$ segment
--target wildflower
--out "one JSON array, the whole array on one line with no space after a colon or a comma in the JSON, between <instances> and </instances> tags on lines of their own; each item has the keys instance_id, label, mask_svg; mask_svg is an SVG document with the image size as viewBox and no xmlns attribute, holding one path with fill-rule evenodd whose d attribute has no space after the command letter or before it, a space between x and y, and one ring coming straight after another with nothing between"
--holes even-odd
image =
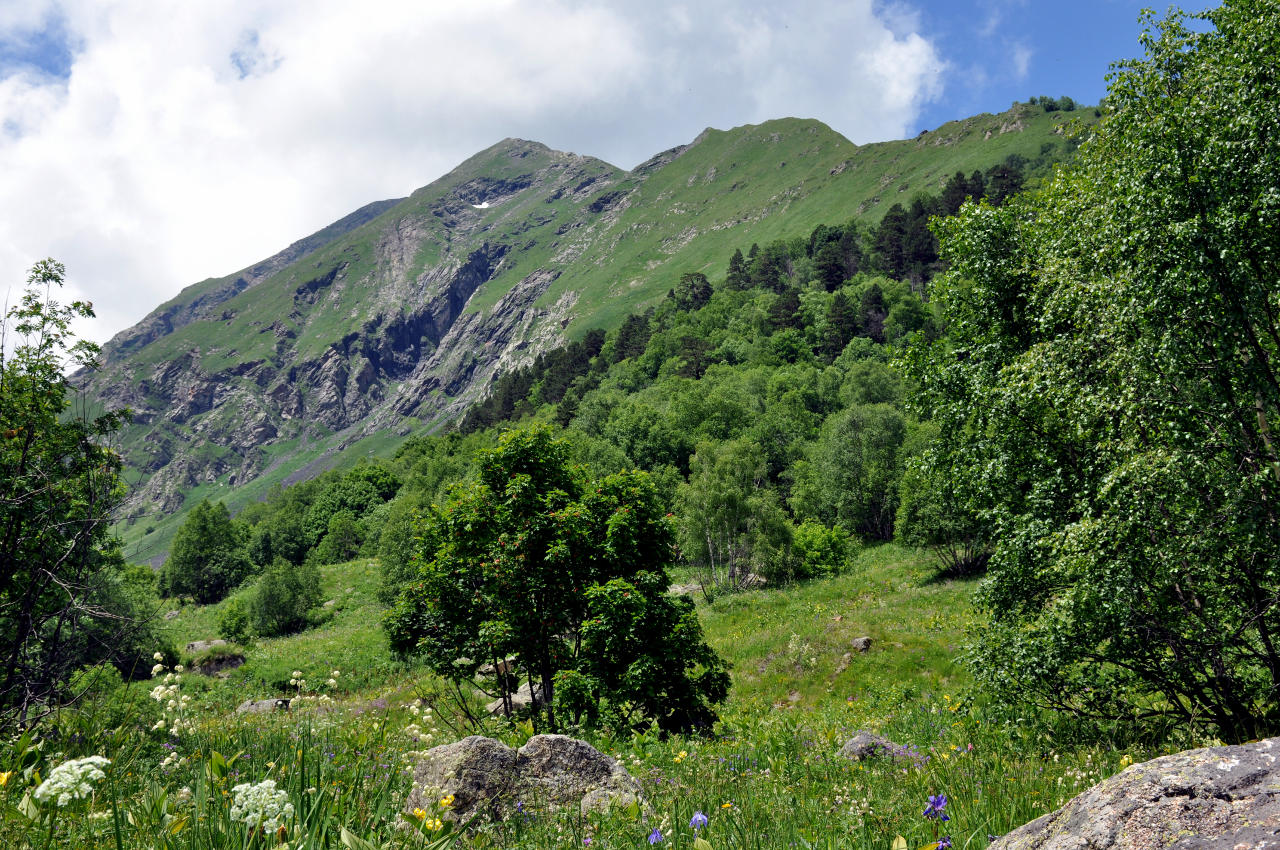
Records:
<instances>
[{"instance_id":1,"label":"wildflower","mask_svg":"<svg viewBox=\"0 0 1280 850\"><path fill-rule=\"evenodd\" d=\"M268 832L275 831L294 815L294 808L289 799L287 791L277 789L275 781L268 779L256 784L244 783L235 786L232 790L234 797L230 818L244 823L251 827L259 827Z\"/></svg>"},{"instance_id":2,"label":"wildflower","mask_svg":"<svg viewBox=\"0 0 1280 850\"><path fill-rule=\"evenodd\" d=\"M412 813L413 817L417 818L420 822L425 821L427 816L427 812L420 808L414 808Z\"/></svg>"},{"instance_id":3,"label":"wildflower","mask_svg":"<svg viewBox=\"0 0 1280 850\"><path fill-rule=\"evenodd\" d=\"M708 819L706 815L700 811L696 811L690 822L690 826L695 832L709 823Z\"/></svg>"},{"instance_id":4,"label":"wildflower","mask_svg":"<svg viewBox=\"0 0 1280 850\"><path fill-rule=\"evenodd\" d=\"M175 666L174 671L176 673L184 673L185 669L184 665L178 664L180 665Z\"/></svg>"},{"instance_id":5,"label":"wildflower","mask_svg":"<svg viewBox=\"0 0 1280 850\"><path fill-rule=\"evenodd\" d=\"M56 798L56 805L60 808L64 807L74 800L86 798L92 793L92 783L105 778L103 768L110 764L110 760L100 756L90 756L84 758L66 761L53 768L48 777L34 792L34 796L37 801L43 803Z\"/></svg>"},{"instance_id":6,"label":"wildflower","mask_svg":"<svg viewBox=\"0 0 1280 850\"><path fill-rule=\"evenodd\" d=\"M331 674L332 678L336 679L340 677L340 671L336 669L331 672Z\"/></svg>"},{"instance_id":7,"label":"wildflower","mask_svg":"<svg viewBox=\"0 0 1280 850\"><path fill-rule=\"evenodd\" d=\"M948 802L944 793L937 795L930 795L927 808L923 811L923 816L930 819L936 819L941 822L945 822L951 820L944 810Z\"/></svg>"},{"instance_id":8,"label":"wildflower","mask_svg":"<svg viewBox=\"0 0 1280 850\"><path fill-rule=\"evenodd\" d=\"M936 843L935 850L950 850L952 847L952 842L950 836L944 836Z\"/></svg>"},{"instance_id":9,"label":"wildflower","mask_svg":"<svg viewBox=\"0 0 1280 850\"><path fill-rule=\"evenodd\" d=\"M164 670L164 666L158 663L152 667L151 673L152 677L154 677Z\"/></svg>"},{"instance_id":10,"label":"wildflower","mask_svg":"<svg viewBox=\"0 0 1280 850\"><path fill-rule=\"evenodd\" d=\"M0 772L0 787L6 786L14 771L8 771L6 772Z\"/></svg>"},{"instance_id":11,"label":"wildflower","mask_svg":"<svg viewBox=\"0 0 1280 850\"><path fill-rule=\"evenodd\" d=\"M655 827L648 837L648 840L651 845L659 844L664 840L663 836L659 829Z\"/></svg>"},{"instance_id":12,"label":"wildflower","mask_svg":"<svg viewBox=\"0 0 1280 850\"><path fill-rule=\"evenodd\" d=\"M1120 760L1119 765L1122 769L1132 764L1133 760L1132 756L1126 753Z\"/></svg>"},{"instance_id":13,"label":"wildflower","mask_svg":"<svg viewBox=\"0 0 1280 850\"><path fill-rule=\"evenodd\" d=\"M301 671L296 670L291 673L291 677L295 679L302 678L303 675Z\"/></svg>"},{"instance_id":14,"label":"wildflower","mask_svg":"<svg viewBox=\"0 0 1280 850\"><path fill-rule=\"evenodd\" d=\"M455 800L454 794L449 794L441 799L439 804L441 808L448 808L452 806Z\"/></svg>"},{"instance_id":15,"label":"wildflower","mask_svg":"<svg viewBox=\"0 0 1280 850\"><path fill-rule=\"evenodd\" d=\"M723 809L728 809L732 808L733 803L729 802L726 802L721 805L722 810Z\"/></svg>"},{"instance_id":16,"label":"wildflower","mask_svg":"<svg viewBox=\"0 0 1280 850\"><path fill-rule=\"evenodd\" d=\"M162 662L164 657L161 652L158 651L153 654L153 660L158 662Z\"/></svg>"}]
</instances>

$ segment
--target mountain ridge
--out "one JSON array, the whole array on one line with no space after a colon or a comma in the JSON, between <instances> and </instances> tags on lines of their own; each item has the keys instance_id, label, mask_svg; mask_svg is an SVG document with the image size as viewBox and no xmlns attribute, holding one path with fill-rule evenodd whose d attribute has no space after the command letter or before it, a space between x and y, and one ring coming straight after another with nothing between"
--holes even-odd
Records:
<instances>
[{"instance_id":1,"label":"mountain ridge","mask_svg":"<svg viewBox=\"0 0 1280 850\"><path fill-rule=\"evenodd\" d=\"M724 130L708 128L690 142L656 154L628 172L591 156L556 151L539 142L507 137L403 198L373 202L239 273L191 285L103 347L103 368L89 380L89 394L109 407L132 407L137 422L121 434L120 449L139 477L129 497L125 537L144 558L163 546L164 534L145 540L138 517L173 514L204 495L252 498L267 482L306 473L351 452L379 454L414 429L443 427L485 394L493 377L595 327L609 327L664 295L681 273L696 271L718 278L732 249L806 232L821 223L878 218L895 200L937 189L954 171L989 166L1009 151L1034 153L1061 135L1062 118L1025 107L1001 115L974 116L908 140L858 146L814 119L781 119Z\"/></svg>"}]
</instances>

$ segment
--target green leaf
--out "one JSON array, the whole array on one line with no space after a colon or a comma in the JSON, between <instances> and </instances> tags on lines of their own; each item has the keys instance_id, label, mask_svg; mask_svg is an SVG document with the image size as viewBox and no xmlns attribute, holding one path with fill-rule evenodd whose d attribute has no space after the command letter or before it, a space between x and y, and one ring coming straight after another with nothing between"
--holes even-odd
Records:
<instances>
[{"instance_id":1,"label":"green leaf","mask_svg":"<svg viewBox=\"0 0 1280 850\"><path fill-rule=\"evenodd\" d=\"M357 836L352 833L344 826L340 828L340 839L342 844L350 850L383 850L380 846Z\"/></svg>"}]
</instances>

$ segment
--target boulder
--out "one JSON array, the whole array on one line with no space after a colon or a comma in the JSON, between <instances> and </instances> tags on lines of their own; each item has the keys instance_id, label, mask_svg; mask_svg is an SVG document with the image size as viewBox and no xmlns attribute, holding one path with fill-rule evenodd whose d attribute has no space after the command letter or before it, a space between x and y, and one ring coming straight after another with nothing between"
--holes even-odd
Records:
<instances>
[{"instance_id":1,"label":"boulder","mask_svg":"<svg viewBox=\"0 0 1280 850\"><path fill-rule=\"evenodd\" d=\"M860 653L865 653L869 652L872 646L872 638L863 636L865 637L854 638L851 643L852 649Z\"/></svg>"},{"instance_id":2,"label":"boulder","mask_svg":"<svg viewBox=\"0 0 1280 850\"><path fill-rule=\"evenodd\" d=\"M902 747L881 736L866 730L859 730L851 739L846 742L839 752L842 757L853 760L860 760L901 751Z\"/></svg>"},{"instance_id":3,"label":"boulder","mask_svg":"<svg viewBox=\"0 0 1280 850\"><path fill-rule=\"evenodd\" d=\"M246 714L268 713L277 710L289 710L291 700L288 698L274 698L270 699L258 700L249 699L239 705L235 711L240 714Z\"/></svg>"},{"instance_id":4,"label":"boulder","mask_svg":"<svg viewBox=\"0 0 1280 850\"><path fill-rule=\"evenodd\" d=\"M245 656L237 654L232 654L208 658L192 666L193 671L199 674L210 676L226 671L237 669L245 663Z\"/></svg>"},{"instance_id":5,"label":"boulder","mask_svg":"<svg viewBox=\"0 0 1280 850\"><path fill-rule=\"evenodd\" d=\"M413 786L405 804L407 813L418 808L435 813L440 799L450 794L455 797L445 816L457 822L465 822L478 813L501 816L514 801L509 800L516 778L517 751L496 740L480 736L470 736L457 742L436 747L424 754L414 767Z\"/></svg>"},{"instance_id":6,"label":"boulder","mask_svg":"<svg viewBox=\"0 0 1280 850\"><path fill-rule=\"evenodd\" d=\"M205 640L189 642L186 646L186 653L193 654L206 651L214 647L225 646L229 643L222 639L212 639L210 640Z\"/></svg>"},{"instance_id":7,"label":"boulder","mask_svg":"<svg viewBox=\"0 0 1280 850\"><path fill-rule=\"evenodd\" d=\"M413 787L404 807L408 813L417 808L436 813L441 799L453 794L453 804L439 815L463 824L478 813L501 819L521 810L572 806L580 811L606 809L613 804L625 805L641 801L639 785L619 763L582 741L561 735L536 735L517 751L494 739L477 736L434 748L421 756L414 769Z\"/></svg>"},{"instance_id":8,"label":"boulder","mask_svg":"<svg viewBox=\"0 0 1280 850\"><path fill-rule=\"evenodd\" d=\"M176 619L181 613L179 609L175 609L169 611L165 613L163 617L166 621Z\"/></svg>"},{"instance_id":9,"label":"boulder","mask_svg":"<svg viewBox=\"0 0 1280 850\"><path fill-rule=\"evenodd\" d=\"M1135 764L1077 796L1061 809L1022 826L990 844L988 850L1148 850L1155 847L1171 850L1258 850L1280 846L1280 772L1277 768L1280 737L1247 744L1196 749Z\"/></svg>"},{"instance_id":10,"label":"boulder","mask_svg":"<svg viewBox=\"0 0 1280 850\"><path fill-rule=\"evenodd\" d=\"M518 713L530 708L538 708L546 703L546 691L540 685L535 693L529 682L525 681L511 696L511 705L513 712ZM487 711L492 715L501 715L506 713L501 697L488 704Z\"/></svg>"}]
</instances>

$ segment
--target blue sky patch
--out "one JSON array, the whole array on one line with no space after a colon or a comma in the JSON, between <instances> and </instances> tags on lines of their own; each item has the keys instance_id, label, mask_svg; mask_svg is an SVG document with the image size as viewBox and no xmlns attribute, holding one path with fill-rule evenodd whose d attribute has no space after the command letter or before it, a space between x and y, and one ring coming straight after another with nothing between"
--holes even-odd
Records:
<instances>
[{"instance_id":1,"label":"blue sky patch","mask_svg":"<svg viewBox=\"0 0 1280 850\"><path fill-rule=\"evenodd\" d=\"M38 30L0 31L0 79L22 73L31 73L64 80L69 77L78 45L67 30L65 21L61 16L51 15L45 19Z\"/></svg>"}]
</instances>

